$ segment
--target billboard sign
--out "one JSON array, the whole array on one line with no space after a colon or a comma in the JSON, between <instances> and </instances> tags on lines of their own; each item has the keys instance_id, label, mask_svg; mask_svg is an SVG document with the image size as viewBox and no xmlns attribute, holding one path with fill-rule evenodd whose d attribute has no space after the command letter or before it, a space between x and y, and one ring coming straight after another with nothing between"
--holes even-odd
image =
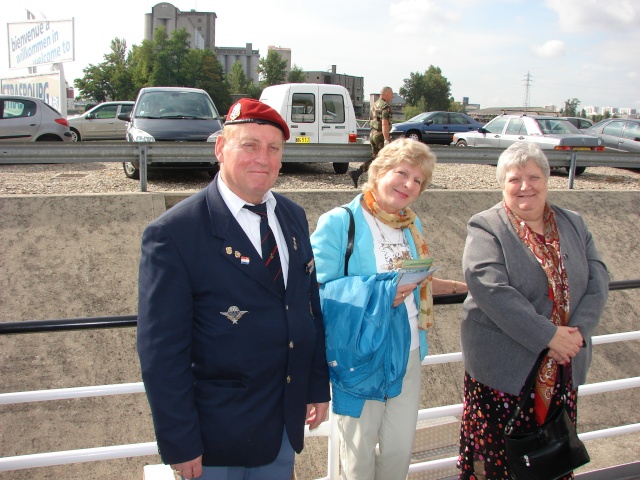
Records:
<instances>
[{"instance_id":1,"label":"billboard sign","mask_svg":"<svg viewBox=\"0 0 640 480\"><path fill-rule=\"evenodd\" d=\"M9 57L9 68L13 69L33 67L43 65L66 62L74 60L74 19L69 20L42 20L7 24Z\"/></svg>"},{"instance_id":2,"label":"billboard sign","mask_svg":"<svg viewBox=\"0 0 640 480\"><path fill-rule=\"evenodd\" d=\"M61 80L60 70L51 72L42 73L10 78L4 78L0 80L0 90L3 95L16 95L34 97L41 99L54 108L64 116L66 116L66 89Z\"/></svg>"}]
</instances>

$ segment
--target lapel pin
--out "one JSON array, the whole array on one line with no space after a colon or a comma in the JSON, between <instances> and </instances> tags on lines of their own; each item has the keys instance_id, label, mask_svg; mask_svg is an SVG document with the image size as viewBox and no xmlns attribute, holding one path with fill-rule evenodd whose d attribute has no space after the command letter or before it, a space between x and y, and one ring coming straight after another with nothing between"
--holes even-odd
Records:
<instances>
[{"instance_id":1,"label":"lapel pin","mask_svg":"<svg viewBox=\"0 0 640 480\"><path fill-rule=\"evenodd\" d=\"M295 237L292 237L293 246L294 250L297 250L297 242Z\"/></svg>"},{"instance_id":2,"label":"lapel pin","mask_svg":"<svg viewBox=\"0 0 640 480\"><path fill-rule=\"evenodd\" d=\"M250 258L248 257L245 256L241 257L241 264L244 265L249 265L250 261Z\"/></svg>"},{"instance_id":3,"label":"lapel pin","mask_svg":"<svg viewBox=\"0 0 640 480\"><path fill-rule=\"evenodd\" d=\"M233 251L231 247L229 245L227 248L226 246L226 250L225 248L227 254L230 255L234 252Z\"/></svg>"},{"instance_id":4,"label":"lapel pin","mask_svg":"<svg viewBox=\"0 0 640 480\"><path fill-rule=\"evenodd\" d=\"M228 312L218 312L223 315L234 324L237 324L240 318L246 313L248 313L248 311L242 311L236 306L232 306L226 311Z\"/></svg>"}]
</instances>

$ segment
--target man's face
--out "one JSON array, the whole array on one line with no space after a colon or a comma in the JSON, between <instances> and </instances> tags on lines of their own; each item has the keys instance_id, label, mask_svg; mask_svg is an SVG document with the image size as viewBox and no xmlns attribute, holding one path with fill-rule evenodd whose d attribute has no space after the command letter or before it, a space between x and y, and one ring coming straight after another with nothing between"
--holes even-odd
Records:
<instances>
[{"instance_id":1,"label":"man's face","mask_svg":"<svg viewBox=\"0 0 640 480\"><path fill-rule=\"evenodd\" d=\"M382 96L383 100L388 103L393 99L393 91L387 91L389 92L385 92Z\"/></svg>"},{"instance_id":2,"label":"man's face","mask_svg":"<svg viewBox=\"0 0 640 480\"><path fill-rule=\"evenodd\" d=\"M284 137L282 131L275 126L255 123L227 126L226 138L222 136L218 137L215 148L216 156L220 165L220 174L222 179L231 191L247 202L255 204L261 203L264 194L275 184L280 170L284 144Z\"/></svg>"}]
</instances>

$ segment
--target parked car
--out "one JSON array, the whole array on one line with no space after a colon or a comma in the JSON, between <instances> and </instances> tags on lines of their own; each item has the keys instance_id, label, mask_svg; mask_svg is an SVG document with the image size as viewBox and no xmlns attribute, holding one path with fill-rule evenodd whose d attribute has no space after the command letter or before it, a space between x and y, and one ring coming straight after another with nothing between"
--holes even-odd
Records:
<instances>
[{"instance_id":1,"label":"parked car","mask_svg":"<svg viewBox=\"0 0 640 480\"><path fill-rule=\"evenodd\" d=\"M453 133L473 131L477 129L483 125L466 114L451 112L436 111L422 113L413 117L405 122L393 124L390 133L392 140L397 138L404 137L412 138L430 144L442 144L449 145L452 141Z\"/></svg>"},{"instance_id":2,"label":"parked car","mask_svg":"<svg viewBox=\"0 0 640 480\"><path fill-rule=\"evenodd\" d=\"M562 118L546 116L519 114L507 114L496 117L477 131L453 135L452 145L458 146L506 148L518 141L535 142L541 149L566 150L581 150L600 151L604 150L603 141L591 135L584 134L567 120ZM575 173L579 175L585 172L586 167L577 167Z\"/></svg>"},{"instance_id":3,"label":"parked car","mask_svg":"<svg viewBox=\"0 0 640 480\"><path fill-rule=\"evenodd\" d=\"M5 142L61 141L71 141L71 135L67 120L56 110L42 100L37 98L11 95L0 95L0 141Z\"/></svg>"},{"instance_id":4,"label":"parked car","mask_svg":"<svg viewBox=\"0 0 640 480\"><path fill-rule=\"evenodd\" d=\"M147 87L140 90L131 113L120 113L118 119L128 122L126 137L128 142L206 142L210 135L222 129L222 123L216 107L207 92L201 89L181 87ZM212 151L212 162L153 162L148 165L150 169L172 168L177 169L204 169L213 175L215 171L215 158ZM126 162L123 165L125 175L130 178L139 179L139 164Z\"/></svg>"},{"instance_id":5,"label":"parked car","mask_svg":"<svg viewBox=\"0 0 640 480\"><path fill-rule=\"evenodd\" d=\"M607 149L624 152L640 152L640 119L628 119L613 118L604 120L586 130L586 133L600 138Z\"/></svg>"},{"instance_id":6,"label":"parked car","mask_svg":"<svg viewBox=\"0 0 640 480\"><path fill-rule=\"evenodd\" d=\"M586 118L578 117L560 117L567 120L580 130L584 130L593 126L594 122L591 120Z\"/></svg>"},{"instance_id":7,"label":"parked car","mask_svg":"<svg viewBox=\"0 0 640 480\"><path fill-rule=\"evenodd\" d=\"M126 122L117 118L118 114L123 114L130 113L134 105L134 101L114 101L112 102L104 102L91 108L87 111L80 115L69 117L68 120L72 136L72 141L103 140L124 140L126 133Z\"/></svg>"}]
</instances>

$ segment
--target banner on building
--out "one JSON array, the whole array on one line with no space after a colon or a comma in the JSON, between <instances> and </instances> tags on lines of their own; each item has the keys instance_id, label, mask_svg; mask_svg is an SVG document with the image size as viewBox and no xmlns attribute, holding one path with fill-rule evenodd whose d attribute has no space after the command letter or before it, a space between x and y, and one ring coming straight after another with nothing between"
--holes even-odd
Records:
<instances>
[{"instance_id":1,"label":"banner on building","mask_svg":"<svg viewBox=\"0 0 640 480\"><path fill-rule=\"evenodd\" d=\"M74 61L74 19L70 20L41 20L7 24L9 55L9 69L26 68L50 64Z\"/></svg>"}]
</instances>

